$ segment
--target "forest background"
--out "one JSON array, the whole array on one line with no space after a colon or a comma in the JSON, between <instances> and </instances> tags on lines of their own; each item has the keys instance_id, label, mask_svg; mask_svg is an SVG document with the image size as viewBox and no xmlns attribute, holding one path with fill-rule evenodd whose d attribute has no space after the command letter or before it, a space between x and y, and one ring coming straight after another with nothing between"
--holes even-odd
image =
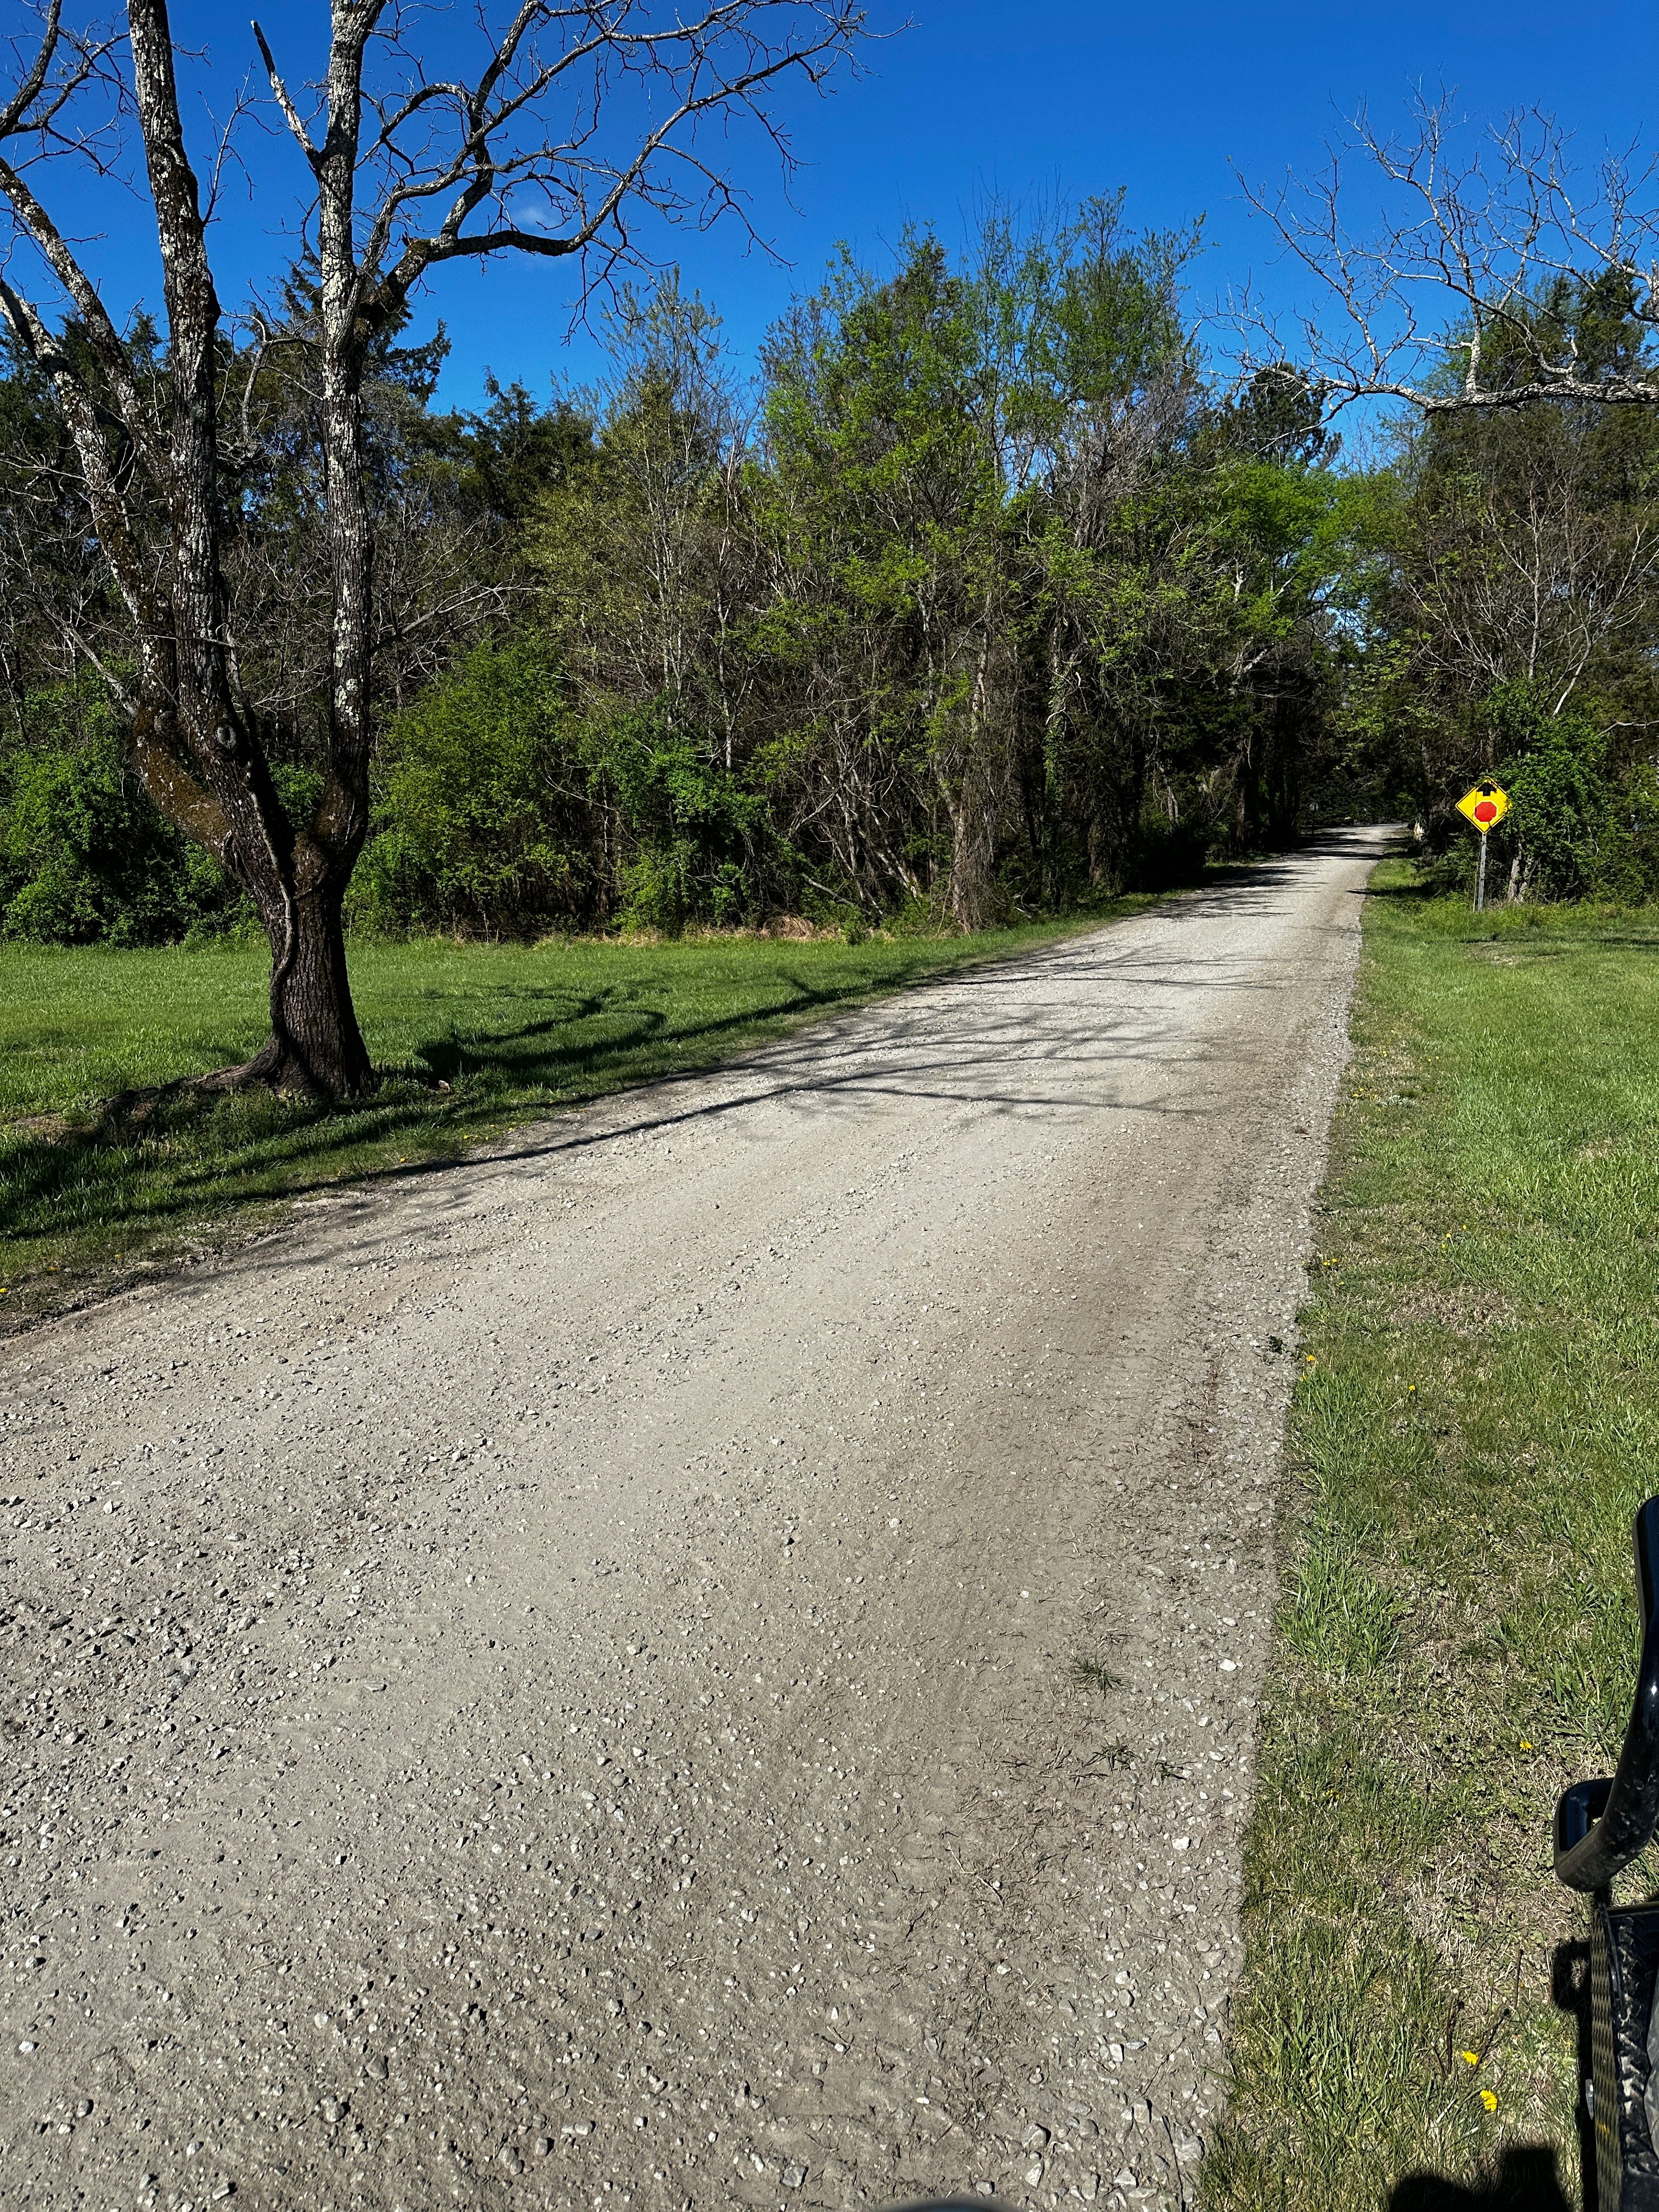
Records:
<instances>
[{"instance_id":1,"label":"forest background","mask_svg":"<svg viewBox=\"0 0 1659 2212\"><path fill-rule=\"evenodd\" d=\"M1471 416L1421 413L1345 448L1304 374L1261 368L1243 388L1211 373L1184 287L1199 233L1130 234L1120 196L1045 215L994 209L964 252L914 231L878 270L844 255L774 328L752 377L727 354L716 312L674 275L617 294L602 321L606 373L542 404L514 384L473 413L434 404L447 340L380 343L368 388L379 627L374 830L349 902L355 931L528 938L551 932L760 925L786 915L836 930L973 928L1191 878L1208 859L1280 847L1333 818L1415 817L1449 874L1469 859L1448 802L1476 774L1498 773L1515 793L1495 880L1510 896L1644 898L1659 888L1659 786L1651 752L1659 428L1649 411L1561 404ZM0 930L13 942L155 944L258 928L248 899L145 796L103 675L124 649L120 611L79 517L74 458L43 375L0 352ZM295 349L225 340L225 388L243 391L253 448L225 520L249 682L291 813L314 805L324 757L329 621L320 430ZM1529 305L1538 327L1593 366L1640 357L1644 334L1613 284L1563 278ZM140 322L128 338L136 375L155 387L169 373L157 331ZM315 317L315 289L301 264L283 296L296 335Z\"/></svg>"}]
</instances>

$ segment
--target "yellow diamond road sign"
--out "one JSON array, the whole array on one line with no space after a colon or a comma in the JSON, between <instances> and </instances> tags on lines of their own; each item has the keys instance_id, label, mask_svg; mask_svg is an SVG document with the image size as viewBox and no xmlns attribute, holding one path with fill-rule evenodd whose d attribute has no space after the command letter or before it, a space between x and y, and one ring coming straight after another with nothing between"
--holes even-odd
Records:
<instances>
[{"instance_id":1,"label":"yellow diamond road sign","mask_svg":"<svg viewBox=\"0 0 1659 2212\"><path fill-rule=\"evenodd\" d=\"M1482 836L1503 820L1509 809L1509 795L1497 784L1488 781L1476 785L1455 803L1458 809Z\"/></svg>"}]
</instances>

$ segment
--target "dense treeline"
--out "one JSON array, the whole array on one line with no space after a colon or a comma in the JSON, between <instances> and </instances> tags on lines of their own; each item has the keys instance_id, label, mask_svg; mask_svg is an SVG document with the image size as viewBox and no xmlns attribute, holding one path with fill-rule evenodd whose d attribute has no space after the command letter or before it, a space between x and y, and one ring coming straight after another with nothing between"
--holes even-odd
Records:
<instances>
[{"instance_id":1,"label":"dense treeline","mask_svg":"<svg viewBox=\"0 0 1659 2212\"><path fill-rule=\"evenodd\" d=\"M603 382L543 409L515 386L471 417L434 406L443 345L380 344L366 391L376 556L378 757L373 834L351 893L355 927L525 935L555 928L751 923L785 911L842 926L979 926L1188 877L1209 856L1279 847L1332 815L1417 812L1448 867L1468 859L1449 801L1472 775L1496 769L1516 791L1499 878L1516 896L1643 896L1659 878L1659 784L1652 763L1656 426L1644 410L1553 407L1415 420L1367 467L1344 458L1305 385L1286 370L1228 395L1206 374L1181 291L1191 236L1130 237L1109 201L1060 222L993 218L963 258L918 234L878 273L844 259L771 335L752 386L732 365L714 314L672 280L616 301ZM246 902L153 807L130 763L120 704L123 629L77 518L73 462L40 376L10 358L1 382L0 931L33 940L152 942L250 924ZM318 427L301 363L279 343L225 361L243 432L225 532L239 605L241 676L267 729L278 790L296 821L319 792L328 641ZM1618 300L1561 287L1537 306L1585 356L1640 351ZM131 339L136 374L163 380L166 349L143 328ZM289 295L296 324L311 311L303 270Z\"/></svg>"},{"instance_id":2,"label":"dense treeline","mask_svg":"<svg viewBox=\"0 0 1659 2212\"><path fill-rule=\"evenodd\" d=\"M1469 865L1468 840L1450 805L1474 774L1495 773L1511 791L1516 810L1493 843L1512 896L1647 898L1659 892L1659 422L1650 409L1561 399L1547 404L1413 418L1389 465L1355 486L1354 597L1365 613L1365 650L1357 655L1346 714L1395 750L1401 782L1423 816L1429 849L1461 872ZM1528 309L1528 325L1551 355L1577 360L1589 378L1643 368L1649 351L1626 289L1602 280L1581 285L1556 279ZM1528 377L1527 362L1488 337L1483 368L1495 387ZM1446 382L1463 373L1452 347Z\"/></svg>"},{"instance_id":3,"label":"dense treeline","mask_svg":"<svg viewBox=\"0 0 1659 2212\"><path fill-rule=\"evenodd\" d=\"M242 924L252 910L215 860L155 808L133 759L133 652L131 624L96 538L89 535L80 466L46 372L11 350L0 352L0 931L46 941L151 941ZM434 412L431 403L445 347L441 340L421 349L380 344L364 395L368 489L380 581L375 665L380 714L395 715L501 611L519 497L559 424L502 397L480 422ZM273 775L286 808L296 820L320 787L326 719L331 604L321 429L300 346L238 350L225 343L222 375L238 416L235 472L218 523L236 609L237 672L250 708L270 736ZM153 327L141 323L125 341L133 381L165 420L170 364ZM312 321L311 285L302 274L289 292L289 327L297 335ZM78 359L83 349L72 320L61 342ZM158 545L149 562L165 578L166 549ZM100 364L85 359L88 382L100 388Z\"/></svg>"},{"instance_id":4,"label":"dense treeline","mask_svg":"<svg viewBox=\"0 0 1659 2212\"><path fill-rule=\"evenodd\" d=\"M856 927L902 913L969 927L1188 872L1211 849L1243 850L1292 836L1328 769L1340 642L1325 605L1330 519L1339 496L1314 411L1273 382L1227 403L1206 384L1178 289L1189 239L1127 237L1111 203L1060 224L993 221L963 262L919 235L879 276L846 262L774 332L752 392L726 359L715 317L671 280L611 314L611 372L599 389L542 411L515 389L471 419L433 409L438 350L384 347L370 387L383 721L374 834L354 893L357 922L497 932L638 923L738 922L792 908ZM0 840L0 898L11 934L149 938L222 924L239 904L146 807L99 670L120 638L101 627L98 572L81 570L74 515L41 516L36 471L7 515L7 787ZM243 596L244 670L297 797L313 772L325 607L314 605L317 441L301 386L276 347L246 366L248 451L230 529ZM14 363L3 401L23 441L58 438L45 393ZM161 374L153 340L139 337L144 373Z\"/></svg>"}]
</instances>

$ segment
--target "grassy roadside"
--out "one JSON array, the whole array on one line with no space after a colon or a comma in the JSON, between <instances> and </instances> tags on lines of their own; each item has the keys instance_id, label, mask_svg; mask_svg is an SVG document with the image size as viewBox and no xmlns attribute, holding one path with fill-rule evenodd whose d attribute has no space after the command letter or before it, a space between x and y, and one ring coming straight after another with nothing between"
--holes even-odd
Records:
<instances>
[{"instance_id":1,"label":"grassy roadside","mask_svg":"<svg viewBox=\"0 0 1659 2212\"><path fill-rule=\"evenodd\" d=\"M179 1093L123 1099L247 1057L265 1036L266 956L253 947L134 952L0 951L0 1328L59 1304L76 1288L110 1287L282 1202L340 1181L455 1155L531 1117L652 1079L704 1068L842 1007L878 998L969 963L1005 957L1152 902L1138 897L1088 920L955 938L844 942L728 938L647 945L590 940L509 948L431 942L361 945L353 953L354 988L366 1037L385 1082L368 1105L335 1113L301 1101Z\"/></svg>"},{"instance_id":2,"label":"grassy roadside","mask_svg":"<svg viewBox=\"0 0 1659 2212\"><path fill-rule=\"evenodd\" d=\"M1415 891L1407 863L1385 863L1369 904L1352 1066L1339 1115L1290 1437L1299 1492L1287 1509L1279 1649L1264 1714L1261 1789L1246 1851L1247 1969L1231 2033L1232 2111L1204 2176L1210 2212L1553 2204L1553 2162L1567 2202L1578 2203L1574 2019L1556 2002L1583 1916L1550 1877L1547 1826L1557 1790L1581 1772L1612 1771L1636 1674L1629 1521L1659 1479L1659 915L1522 908L1483 916ZM1479 2186L1479 2196L1430 2185L1427 2176Z\"/></svg>"}]
</instances>

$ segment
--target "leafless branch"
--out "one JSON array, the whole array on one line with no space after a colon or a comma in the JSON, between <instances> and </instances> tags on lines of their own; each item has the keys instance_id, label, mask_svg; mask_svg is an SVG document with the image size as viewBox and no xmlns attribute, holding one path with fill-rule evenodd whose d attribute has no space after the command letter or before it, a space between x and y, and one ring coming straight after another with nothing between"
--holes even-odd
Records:
<instances>
[{"instance_id":1,"label":"leafless branch","mask_svg":"<svg viewBox=\"0 0 1659 2212\"><path fill-rule=\"evenodd\" d=\"M314 158L316 149L281 76L263 29L256 19L251 27L266 69L277 106L290 131L308 158Z\"/></svg>"},{"instance_id":2,"label":"leafless branch","mask_svg":"<svg viewBox=\"0 0 1659 2212\"><path fill-rule=\"evenodd\" d=\"M30 39L0 40L0 324L52 388L79 470L63 539L68 564L99 569L115 651L94 640L99 666L134 665L123 686L132 755L162 811L215 853L252 895L272 943L271 1042L252 1066L268 1080L342 1096L370 1087L374 1078L345 983L341 902L369 829L369 764L379 715L401 682L439 665L446 640L475 629L492 602L489 562L469 562L462 517L434 518L413 478L390 498L376 478L371 429L377 345L398 326L416 286L444 261L513 252L574 260L586 288L644 252L637 220L748 219L743 199L698 134L736 118L755 126L787 167L792 155L772 90L788 76L822 88L865 33L860 0L696 0L684 15L655 0L479 0L471 66L429 76L400 0L330 0L328 48L309 117L261 27L253 34L277 115L305 157L317 301L276 332L252 316L256 343L228 376L224 315L208 229L250 99L245 86L202 168L181 114L177 46L165 0L126 0L122 33L69 30L60 0L15 0L36 27ZM29 172L69 156L109 173L130 118L142 149L163 276L166 341L153 371L137 360ZM310 823L291 823L276 793L267 738L302 714L314 719L326 775ZM262 471L283 490L281 528L258 527ZM277 343L304 348L304 374L272 374ZM36 296L11 262L33 258L45 283Z\"/></svg>"},{"instance_id":3,"label":"leafless branch","mask_svg":"<svg viewBox=\"0 0 1659 2212\"><path fill-rule=\"evenodd\" d=\"M210 171L204 219L204 225L213 222L226 168L233 162L242 168L244 178L252 187L235 143L236 126L254 109L256 103L246 82L239 89L227 120L216 130L215 148Z\"/></svg>"},{"instance_id":4,"label":"leafless branch","mask_svg":"<svg viewBox=\"0 0 1659 2212\"><path fill-rule=\"evenodd\" d=\"M1247 371L1297 358L1337 407L1373 397L1402 400L1425 414L1509 410L1548 401L1644 406L1659 404L1659 367L1647 342L1659 329L1659 164L1632 151L1607 156L1588 173L1575 165L1567 134L1541 111L1514 114L1481 135L1471 131L1444 93L1417 98L1407 130L1385 137L1362 110L1319 177L1268 190L1243 185L1249 203L1273 225L1288 258L1310 278L1317 304L1294 319L1294 337L1243 300L1232 313ZM1643 340L1634 359L1591 362L1583 356L1573 316L1561 308L1605 286ZM1356 198L1375 196L1380 204L1368 228L1349 227Z\"/></svg>"}]
</instances>

